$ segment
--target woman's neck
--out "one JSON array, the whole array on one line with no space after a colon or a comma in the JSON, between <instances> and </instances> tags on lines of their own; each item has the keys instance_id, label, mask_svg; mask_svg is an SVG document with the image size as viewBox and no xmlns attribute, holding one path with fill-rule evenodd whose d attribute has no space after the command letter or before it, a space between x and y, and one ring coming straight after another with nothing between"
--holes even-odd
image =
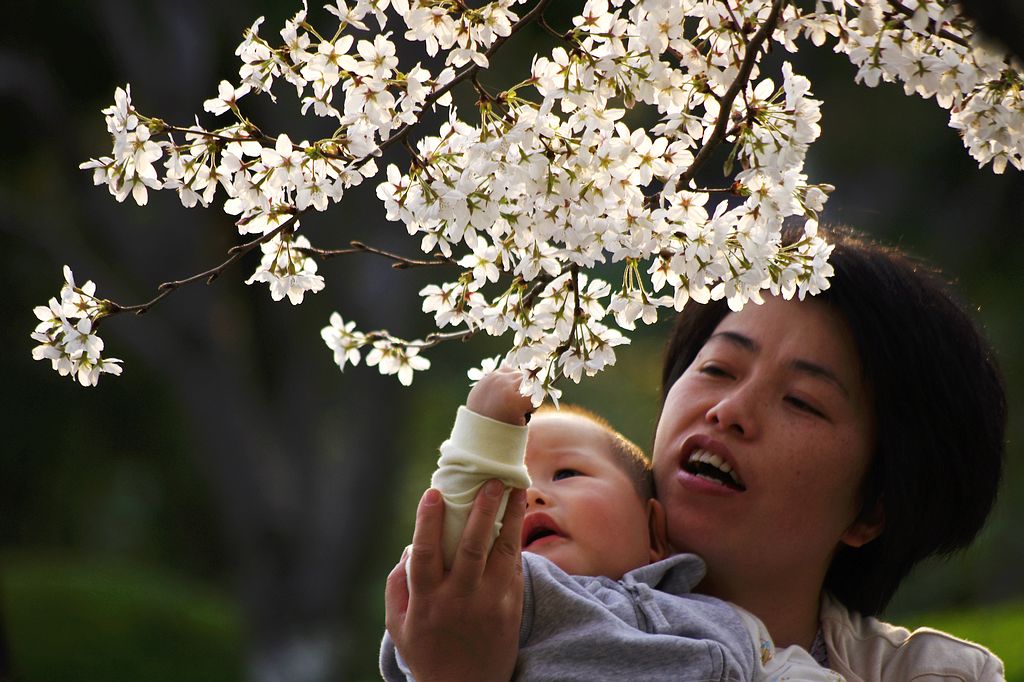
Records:
<instances>
[{"instance_id":1,"label":"woman's neck","mask_svg":"<svg viewBox=\"0 0 1024 682\"><path fill-rule=\"evenodd\" d=\"M750 576L732 581L722 581L719 573L714 580L710 573L697 588L698 592L726 600L752 613L762 621L770 634L776 647L797 645L810 650L819 627L820 590L808 590L798 582L786 586L770 585L750 580Z\"/></svg>"}]
</instances>

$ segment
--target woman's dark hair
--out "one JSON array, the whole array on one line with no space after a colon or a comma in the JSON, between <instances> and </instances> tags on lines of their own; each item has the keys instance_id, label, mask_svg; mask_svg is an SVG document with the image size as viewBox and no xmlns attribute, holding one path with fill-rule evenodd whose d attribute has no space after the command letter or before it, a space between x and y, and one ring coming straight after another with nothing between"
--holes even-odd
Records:
<instances>
[{"instance_id":1,"label":"woman's dark hair","mask_svg":"<svg viewBox=\"0 0 1024 682\"><path fill-rule=\"evenodd\" d=\"M1005 389L993 353L971 319L935 271L893 249L874 244L846 229L832 229L821 235L835 247L830 260L835 272L829 289L809 299L830 306L846 320L859 355L864 381L874 404L875 440L873 458L863 486L862 518L873 519L881 509L885 526L878 538L858 548L843 546L833 559L823 586L850 609L869 616L882 612L903 579L918 562L932 555L946 555L968 546L984 525L995 500L1002 471L1006 417ZM662 380L662 401L728 311L725 300L702 305L690 302L680 315L666 351ZM801 238L799 230L783 231L786 244Z\"/></svg>"}]
</instances>

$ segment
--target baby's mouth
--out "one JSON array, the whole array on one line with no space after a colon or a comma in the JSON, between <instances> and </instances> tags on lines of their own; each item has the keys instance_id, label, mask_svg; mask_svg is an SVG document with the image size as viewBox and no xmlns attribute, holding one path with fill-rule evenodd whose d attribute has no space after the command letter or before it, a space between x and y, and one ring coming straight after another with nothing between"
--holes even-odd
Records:
<instances>
[{"instance_id":1,"label":"baby's mouth","mask_svg":"<svg viewBox=\"0 0 1024 682\"><path fill-rule=\"evenodd\" d=\"M535 542L540 540L546 537L557 536L557 535L554 531L547 529L538 529L527 537L523 546L526 548Z\"/></svg>"},{"instance_id":2,"label":"baby's mouth","mask_svg":"<svg viewBox=\"0 0 1024 682\"><path fill-rule=\"evenodd\" d=\"M696 448L682 464L682 469L688 473L698 477L737 491L745 491L746 487L728 462L717 455L701 448Z\"/></svg>"},{"instance_id":3,"label":"baby's mouth","mask_svg":"<svg viewBox=\"0 0 1024 682\"><path fill-rule=\"evenodd\" d=\"M562 533L555 523L545 514L536 513L529 516L524 520L524 525L522 531L522 549L526 550L535 543L549 537L562 537Z\"/></svg>"}]
</instances>

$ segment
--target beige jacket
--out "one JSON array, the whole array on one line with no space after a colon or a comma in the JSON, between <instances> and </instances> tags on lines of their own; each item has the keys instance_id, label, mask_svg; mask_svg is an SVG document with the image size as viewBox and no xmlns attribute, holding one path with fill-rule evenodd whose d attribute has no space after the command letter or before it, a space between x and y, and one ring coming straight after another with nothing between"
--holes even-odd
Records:
<instances>
[{"instance_id":1,"label":"beige jacket","mask_svg":"<svg viewBox=\"0 0 1024 682\"><path fill-rule=\"evenodd\" d=\"M851 612L828 594L822 600L821 619L822 629L831 668L844 676L847 682L912 681L928 682L949 681L976 682L1001 682L1005 680L1003 665L999 658L983 646L962 640L940 631L924 628L912 631Z\"/></svg>"}]
</instances>

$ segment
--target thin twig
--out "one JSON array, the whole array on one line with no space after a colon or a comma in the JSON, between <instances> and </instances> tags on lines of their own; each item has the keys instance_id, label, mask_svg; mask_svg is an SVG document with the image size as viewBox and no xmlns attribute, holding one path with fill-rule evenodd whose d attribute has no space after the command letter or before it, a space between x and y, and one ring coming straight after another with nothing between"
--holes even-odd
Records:
<instances>
[{"instance_id":1,"label":"thin twig","mask_svg":"<svg viewBox=\"0 0 1024 682\"><path fill-rule=\"evenodd\" d=\"M422 342L412 342L405 345L422 349L427 349L448 341L457 340L465 341L471 338L477 333L478 329L474 328L468 328L459 332L437 333L428 334Z\"/></svg>"},{"instance_id":2,"label":"thin twig","mask_svg":"<svg viewBox=\"0 0 1024 682\"><path fill-rule=\"evenodd\" d=\"M475 72L472 76L470 80L477 93L483 101L490 102L494 101L495 97L483 86L479 79L479 72Z\"/></svg>"},{"instance_id":3,"label":"thin twig","mask_svg":"<svg viewBox=\"0 0 1024 682\"><path fill-rule=\"evenodd\" d=\"M551 0L541 0L518 21L512 25L509 36L499 37L486 52L485 56L489 60L506 40L540 15L547 6ZM458 84L473 76L481 67L475 63L462 70L450 81L427 96L420 111L421 113L454 88ZM377 147L378 153L383 151L408 135L413 127L419 123L419 115L415 122L405 124L387 139L382 141Z\"/></svg>"},{"instance_id":4,"label":"thin twig","mask_svg":"<svg viewBox=\"0 0 1024 682\"><path fill-rule=\"evenodd\" d=\"M474 336L480 329L469 327L460 331L443 333L437 332L429 334L422 340L408 341L394 337L384 329L365 333L364 337L367 344L371 344L377 341L384 341L391 345L407 348L427 349L449 341L458 340L465 341Z\"/></svg>"},{"instance_id":5,"label":"thin twig","mask_svg":"<svg viewBox=\"0 0 1024 682\"><path fill-rule=\"evenodd\" d=\"M743 31L744 25L740 23L735 14L733 9L732 4L729 0L722 0L734 25L738 34L740 35L744 42L746 42L746 37Z\"/></svg>"},{"instance_id":6,"label":"thin twig","mask_svg":"<svg viewBox=\"0 0 1024 682\"><path fill-rule=\"evenodd\" d=\"M945 29L940 29L937 33L937 35L950 41L967 48L971 47L969 41ZM914 12L897 0L888 0L888 4L899 13L909 17L914 17Z\"/></svg>"},{"instance_id":7,"label":"thin twig","mask_svg":"<svg viewBox=\"0 0 1024 682\"><path fill-rule=\"evenodd\" d=\"M685 187L681 190L691 194L737 194L735 185L728 187L711 188L699 187ZM656 191L649 194L644 194L644 201L648 206L653 208L657 206L662 196L662 191Z\"/></svg>"},{"instance_id":8,"label":"thin twig","mask_svg":"<svg viewBox=\"0 0 1024 682\"><path fill-rule=\"evenodd\" d=\"M720 111L713 133L699 152L690 166L680 177L681 184L685 186L692 180L701 167L707 163L714 151L724 139L733 104L738 94L747 84L759 51L766 40L777 24L783 6L788 0L774 0L769 15L747 45L745 56L735 79L721 99Z\"/></svg>"},{"instance_id":9,"label":"thin twig","mask_svg":"<svg viewBox=\"0 0 1024 682\"><path fill-rule=\"evenodd\" d=\"M562 33L553 28L547 21L545 17L541 16L538 20L538 25L548 33L554 37L559 39L568 41L569 37L573 34L571 30Z\"/></svg>"},{"instance_id":10,"label":"thin twig","mask_svg":"<svg viewBox=\"0 0 1024 682\"><path fill-rule=\"evenodd\" d=\"M412 145L407 136L402 141L403 146L409 154L416 168L417 169L422 172L431 183L436 183L435 179L430 172L429 166L422 158Z\"/></svg>"},{"instance_id":11,"label":"thin twig","mask_svg":"<svg viewBox=\"0 0 1024 682\"><path fill-rule=\"evenodd\" d=\"M219 265L181 280L166 282L158 285L159 294L152 299L142 304L123 306L112 301L107 301L107 316L116 314L130 312L140 316L145 313L155 304L174 291L189 284L202 280L209 284L219 277L224 270L259 245L269 241L295 222L303 212L298 210L272 231L248 242L235 246L228 250L229 257Z\"/></svg>"},{"instance_id":12,"label":"thin twig","mask_svg":"<svg viewBox=\"0 0 1024 682\"><path fill-rule=\"evenodd\" d=\"M520 302L520 307L530 307L546 286L555 279L552 275L544 274L537 277L532 281L533 287Z\"/></svg>"},{"instance_id":13,"label":"thin twig","mask_svg":"<svg viewBox=\"0 0 1024 682\"><path fill-rule=\"evenodd\" d=\"M210 139L215 139L227 142L249 142L261 140L275 140L256 129L256 137L234 137L215 132L206 131L201 129L187 128L175 125L169 124L163 121L157 121L162 127L164 132L176 132L188 135L191 134Z\"/></svg>"},{"instance_id":14,"label":"thin twig","mask_svg":"<svg viewBox=\"0 0 1024 682\"><path fill-rule=\"evenodd\" d=\"M434 260L424 260L412 259L377 248L369 246L361 242L353 240L350 244L350 248L336 249L321 249L313 247L295 247L298 251L307 255L325 259L356 253L372 253L395 261L391 266L396 269L405 269L414 267L445 266L457 265L452 259L437 255Z\"/></svg>"}]
</instances>

